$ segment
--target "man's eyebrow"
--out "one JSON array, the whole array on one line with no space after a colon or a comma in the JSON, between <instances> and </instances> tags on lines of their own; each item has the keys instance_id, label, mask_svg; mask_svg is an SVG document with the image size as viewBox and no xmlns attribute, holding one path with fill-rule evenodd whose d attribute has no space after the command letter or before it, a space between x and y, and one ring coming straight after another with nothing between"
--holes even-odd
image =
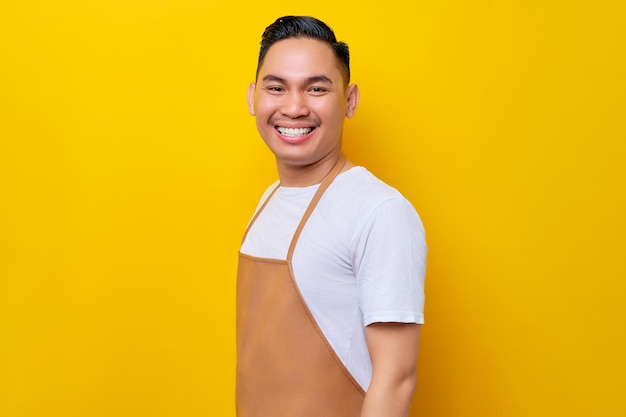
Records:
<instances>
[{"instance_id":1,"label":"man's eyebrow","mask_svg":"<svg viewBox=\"0 0 626 417\"><path fill-rule=\"evenodd\" d=\"M314 76L307 78L307 82L308 84L312 84L320 82L324 82L332 85L333 84L332 80L328 77L324 75L316 75L318 76Z\"/></svg>"},{"instance_id":2,"label":"man's eyebrow","mask_svg":"<svg viewBox=\"0 0 626 417\"><path fill-rule=\"evenodd\" d=\"M286 81L283 78L270 74L266 75L262 78L263 83L264 82L276 82L283 83L283 85Z\"/></svg>"},{"instance_id":3,"label":"man's eyebrow","mask_svg":"<svg viewBox=\"0 0 626 417\"><path fill-rule=\"evenodd\" d=\"M305 81L306 85L311 84L323 82L333 85L333 81L328 77L324 75L318 75L309 77ZM268 74L263 77L261 81L264 82L276 82L286 84L286 80L276 75Z\"/></svg>"}]
</instances>

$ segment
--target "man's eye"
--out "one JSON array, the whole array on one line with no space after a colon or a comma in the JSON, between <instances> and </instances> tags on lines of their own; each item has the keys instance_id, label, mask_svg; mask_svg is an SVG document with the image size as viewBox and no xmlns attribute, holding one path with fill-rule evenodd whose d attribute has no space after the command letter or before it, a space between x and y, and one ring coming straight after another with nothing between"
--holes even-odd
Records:
<instances>
[{"instance_id":1,"label":"man's eye","mask_svg":"<svg viewBox=\"0 0 626 417\"><path fill-rule=\"evenodd\" d=\"M311 87L310 90L311 92L316 93L323 93L327 91L325 88L321 87Z\"/></svg>"},{"instance_id":2,"label":"man's eye","mask_svg":"<svg viewBox=\"0 0 626 417\"><path fill-rule=\"evenodd\" d=\"M270 86L272 87L267 87L266 90L268 90L270 92L282 92L283 90L283 88L278 86Z\"/></svg>"}]
</instances>

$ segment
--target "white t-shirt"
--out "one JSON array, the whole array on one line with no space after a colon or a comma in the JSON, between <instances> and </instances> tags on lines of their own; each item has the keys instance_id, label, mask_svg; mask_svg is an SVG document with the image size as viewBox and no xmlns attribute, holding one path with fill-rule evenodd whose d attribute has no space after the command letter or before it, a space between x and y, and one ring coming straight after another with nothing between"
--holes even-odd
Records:
<instances>
[{"instance_id":1,"label":"white t-shirt","mask_svg":"<svg viewBox=\"0 0 626 417\"><path fill-rule=\"evenodd\" d=\"M371 378L371 363L365 339L364 326L377 322L423 323L425 263L427 250L423 226L414 208L400 193L375 177L363 167L353 167L339 175L325 192L303 229L296 246L292 261L295 279L307 305L335 352L362 387L367 391ZM240 252L256 257L285 259L295 230L319 185L304 187L279 187L250 229ZM276 183L263 194L257 210L275 187Z\"/></svg>"}]
</instances>

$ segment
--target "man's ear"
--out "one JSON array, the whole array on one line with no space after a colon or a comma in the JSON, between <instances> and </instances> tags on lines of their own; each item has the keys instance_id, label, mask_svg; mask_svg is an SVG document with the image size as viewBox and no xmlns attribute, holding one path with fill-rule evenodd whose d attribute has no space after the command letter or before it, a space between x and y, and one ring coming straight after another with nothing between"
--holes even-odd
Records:
<instances>
[{"instance_id":1,"label":"man's ear","mask_svg":"<svg viewBox=\"0 0 626 417\"><path fill-rule=\"evenodd\" d=\"M360 95L358 87L355 83L347 87L346 94L347 105L346 110L346 117L351 118L354 114L358 106Z\"/></svg>"},{"instance_id":2,"label":"man's ear","mask_svg":"<svg viewBox=\"0 0 626 417\"><path fill-rule=\"evenodd\" d=\"M248 88L247 93L247 102L249 113L253 116L255 115L254 106L254 96L256 84L255 82L251 82Z\"/></svg>"}]
</instances>

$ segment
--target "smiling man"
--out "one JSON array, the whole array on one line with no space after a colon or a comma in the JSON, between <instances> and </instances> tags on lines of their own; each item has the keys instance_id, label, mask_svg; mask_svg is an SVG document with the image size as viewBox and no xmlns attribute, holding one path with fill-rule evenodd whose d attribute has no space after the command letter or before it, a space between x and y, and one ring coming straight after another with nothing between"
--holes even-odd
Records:
<instances>
[{"instance_id":1,"label":"smiling man","mask_svg":"<svg viewBox=\"0 0 626 417\"><path fill-rule=\"evenodd\" d=\"M416 363L423 313L426 246L422 224L412 205L396 190L377 179L363 167L350 163L341 151L344 119L353 116L359 101L359 88L350 82L348 45L337 41L332 30L324 23L312 17L284 16L268 26L263 34L256 79L248 88L248 106L262 138L275 157L279 180L264 193L246 232L240 252L237 289L237 416L245 417L406 417L416 384Z\"/></svg>"}]
</instances>

